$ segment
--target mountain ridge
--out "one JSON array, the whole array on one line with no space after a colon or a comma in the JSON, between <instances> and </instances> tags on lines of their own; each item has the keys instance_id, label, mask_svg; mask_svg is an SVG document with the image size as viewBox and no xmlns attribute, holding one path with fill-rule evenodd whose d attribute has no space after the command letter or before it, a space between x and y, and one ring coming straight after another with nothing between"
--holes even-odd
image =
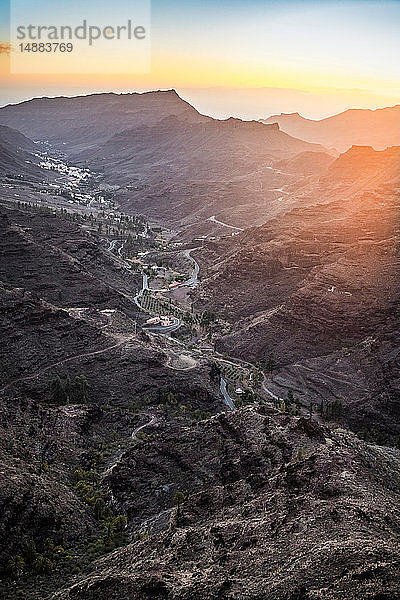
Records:
<instances>
[{"instance_id":1,"label":"mountain ridge","mask_svg":"<svg viewBox=\"0 0 400 600\"><path fill-rule=\"evenodd\" d=\"M0 596L15 600L93 600L117 598L137 600L393 600L399 588L400 398L399 146L383 150L354 146L338 157L280 130L279 125L204 117L172 91L163 96L73 100L73 108L47 111L48 102L10 111L43 140L51 132L53 144L38 145L55 183L1 180L0 219L1 236L0 303L3 311L0 386L0 563ZM26 145L28 157L36 145L12 130L3 131L11 149Z\"/></svg>"}]
</instances>

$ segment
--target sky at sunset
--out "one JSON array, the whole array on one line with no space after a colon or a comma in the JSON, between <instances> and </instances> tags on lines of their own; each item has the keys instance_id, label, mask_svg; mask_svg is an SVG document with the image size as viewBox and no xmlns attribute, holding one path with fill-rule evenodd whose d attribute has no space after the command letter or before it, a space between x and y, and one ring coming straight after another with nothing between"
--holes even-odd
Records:
<instances>
[{"instance_id":1,"label":"sky at sunset","mask_svg":"<svg viewBox=\"0 0 400 600\"><path fill-rule=\"evenodd\" d=\"M0 105L37 96L71 95L107 91L123 92L173 88L202 112L221 118L233 115L247 119L264 117L277 112L298 112L312 118L320 118L351 107L372 108L400 104L399 62L400 50L400 1L383 2L371 1L312 2L297 0L278 2L253 0L243 1L234 0L226 1L154 0L151 4L151 66L149 74L10 74L9 57L4 48L0 56L2 81ZM9 2L0 0L1 42L9 41ZM97 1L98 10L109 11L110 2ZM48 0L49 15L55 2ZM130 52L125 45L121 45L121 52Z\"/></svg>"}]
</instances>

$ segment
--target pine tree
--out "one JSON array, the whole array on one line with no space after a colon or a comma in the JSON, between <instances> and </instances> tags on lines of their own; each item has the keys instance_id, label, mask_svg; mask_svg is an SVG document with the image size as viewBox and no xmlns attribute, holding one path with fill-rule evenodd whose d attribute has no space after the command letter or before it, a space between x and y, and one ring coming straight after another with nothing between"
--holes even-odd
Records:
<instances>
[{"instance_id":1,"label":"pine tree","mask_svg":"<svg viewBox=\"0 0 400 600\"><path fill-rule=\"evenodd\" d=\"M97 498L94 507L94 513L95 517L98 521L102 519L105 506L104 500L101 498Z\"/></svg>"},{"instance_id":2,"label":"pine tree","mask_svg":"<svg viewBox=\"0 0 400 600\"><path fill-rule=\"evenodd\" d=\"M88 399L88 383L87 378L83 375L79 375L81 376L76 376L71 386L71 400L75 403L86 403Z\"/></svg>"},{"instance_id":3,"label":"pine tree","mask_svg":"<svg viewBox=\"0 0 400 600\"><path fill-rule=\"evenodd\" d=\"M266 365L266 369L268 373L272 374L276 367L276 361L275 357L273 353L270 353L267 360Z\"/></svg>"},{"instance_id":4,"label":"pine tree","mask_svg":"<svg viewBox=\"0 0 400 600\"><path fill-rule=\"evenodd\" d=\"M213 382L219 380L219 379L221 375L221 369L217 363L213 362L211 366L209 376L211 381Z\"/></svg>"},{"instance_id":5,"label":"pine tree","mask_svg":"<svg viewBox=\"0 0 400 600\"><path fill-rule=\"evenodd\" d=\"M53 380L51 385L52 395L53 400L56 404L61 405L66 404L68 398L65 387L65 382L57 375Z\"/></svg>"},{"instance_id":6,"label":"pine tree","mask_svg":"<svg viewBox=\"0 0 400 600\"><path fill-rule=\"evenodd\" d=\"M35 543L33 539L30 539L27 545L25 554L26 560L27 565L30 567L32 566L35 559L37 555Z\"/></svg>"},{"instance_id":7,"label":"pine tree","mask_svg":"<svg viewBox=\"0 0 400 600\"><path fill-rule=\"evenodd\" d=\"M177 523L179 523L181 517L181 513L182 511L181 506L186 500L186 495L181 492L177 492L174 497L174 503L177 507Z\"/></svg>"},{"instance_id":8,"label":"pine tree","mask_svg":"<svg viewBox=\"0 0 400 600\"><path fill-rule=\"evenodd\" d=\"M291 389L289 389L287 394L287 398L288 404L292 404L296 402L295 399L293 392Z\"/></svg>"}]
</instances>

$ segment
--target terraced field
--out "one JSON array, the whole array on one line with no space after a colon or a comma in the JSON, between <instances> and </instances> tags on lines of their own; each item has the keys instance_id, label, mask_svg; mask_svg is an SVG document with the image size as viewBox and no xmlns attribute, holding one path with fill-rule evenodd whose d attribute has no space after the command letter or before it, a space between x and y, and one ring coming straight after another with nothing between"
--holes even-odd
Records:
<instances>
[{"instance_id":1,"label":"terraced field","mask_svg":"<svg viewBox=\"0 0 400 600\"><path fill-rule=\"evenodd\" d=\"M175 305L167 301L146 293L141 297L141 305L144 310L150 314L159 315L167 314L168 315L172 315L178 318L183 318L185 313Z\"/></svg>"},{"instance_id":2,"label":"terraced field","mask_svg":"<svg viewBox=\"0 0 400 600\"><path fill-rule=\"evenodd\" d=\"M235 385L240 382L246 385L246 386L257 380L258 371L254 367L253 369L223 360L218 360L222 375L227 382Z\"/></svg>"}]
</instances>

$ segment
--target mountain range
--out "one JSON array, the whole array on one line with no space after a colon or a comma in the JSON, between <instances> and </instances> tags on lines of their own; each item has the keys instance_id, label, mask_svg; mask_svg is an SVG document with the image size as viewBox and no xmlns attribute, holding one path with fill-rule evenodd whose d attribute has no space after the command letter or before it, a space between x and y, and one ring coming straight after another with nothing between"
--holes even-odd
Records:
<instances>
[{"instance_id":1,"label":"mountain range","mask_svg":"<svg viewBox=\"0 0 400 600\"><path fill-rule=\"evenodd\" d=\"M120 205L132 212L139 212L174 227L182 225L188 226L202 222L207 230L211 227L218 231L219 227L206 221L216 214L223 222L226 217L232 225L258 224L280 211L281 207L276 201L277 194L274 190L294 178L290 174L285 174L272 167L274 161L291 158L302 152L325 152L322 146L301 141L279 130L277 125L264 126L256 121L247 122L232 118L222 121L203 116L172 90L165 92L153 92L142 94L103 94L72 98L36 99L0 109L0 123L17 128L32 139L49 142L67 155L73 163L87 167L101 173L107 186L111 186Z\"/></svg>"},{"instance_id":2,"label":"mountain range","mask_svg":"<svg viewBox=\"0 0 400 600\"><path fill-rule=\"evenodd\" d=\"M196 122L206 122L209 118L202 115L188 103L181 99L174 90L140 93L122 94L108 93L74 97L36 98L18 104L8 105L0 109L0 122L17 129L33 140L46 140L67 152L77 152L105 142L113 135L134 126L146 125L153 126L166 117L175 116L183 121Z\"/></svg>"},{"instance_id":3,"label":"mountain range","mask_svg":"<svg viewBox=\"0 0 400 600\"><path fill-rule=\"evenodd\" d=\"M333 116L318 120L313 120L305 118L298 113L283 113L271 116L260 121L266 124L278 123L282 131L309 142L321 144L327 148L333 148L342 153L353 145L364 145L371 146L378 151L387 147L400 144L400 104L396 106L372 110L368 109L350 109Z\"/></svg>"}]
</instances>

